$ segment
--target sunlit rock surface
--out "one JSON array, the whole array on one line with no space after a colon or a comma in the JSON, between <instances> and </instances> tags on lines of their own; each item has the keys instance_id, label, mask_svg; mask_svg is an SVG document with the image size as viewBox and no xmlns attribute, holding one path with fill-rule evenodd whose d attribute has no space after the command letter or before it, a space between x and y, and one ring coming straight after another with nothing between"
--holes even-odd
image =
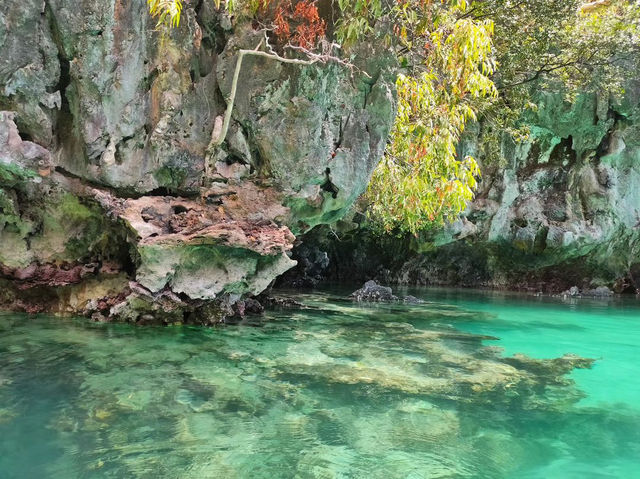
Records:
<instances>
[{"instance_id":1,"label":"sunlit rock surface","mask_svg":"<svg viewBox=\"0 0 640 479\"><path fill-rule=\"evenodd\" d=\"M17 310L92 313L99 319L122 318L132 321L169 314L158 322L197 321L195 312L209 308L203 323L220 321L241 298L262 292L273 279L296 263L287 257L297 233L340 218L363 191L382 153L395 113L393 61L381 51L355 48L352 69L339 64L291 65L268 59L245 58L231 124L224 143L215 145L229 96L229 79L233 76L238 48L255 48L262 37L245 24L232 31L229 20L209 2L185 3L180 28L158 32L144 2L46 0L9 0L0 13L0 255L1 305ZM128 280L120 287L90 291L97 279L115 275Z\"/></svg>"},{"instance_id":2,"label":"sunlit rock surface","mask_svg":"<svg viewBox=\"0 0 640 479\"><path fill-rule=\"evenodd\" d=\"M459 220L414 237L378 236L350 221L317 231L304 238L307 249L315 248L328 254L329 260L324 276L339 280L362 281L373 279L389 284L394 283L516 289L559 293L573 287L585 290L607 287L617 293L634 293L640 289L640 86L635 82L627 85L623 98L603 93L578 96L572 104L561 95L538 93L538 110L522 119L530 129L530 139L517 143L505 133L500 148L502 157L484 157L478 146L478 126L470 124L459 146L459 155L472 155L482 163L482 173L476 197ZM302 269L289 283L305 275Z\"/></svg>"},{"instance_id":3,"label":"sunlit rock surface","mask_svg":"<svg viewBox=\"0 0 640 479\"><path fill-rule=\"evenodd\" d=\"M501 147L506 163L498 165L485 159L484 179L476 200L470 207L464 219L450 226L436 241L446 255L459 249L459 255L474 248L486 257L484 267L485 281L494 285L511 287L520 285L543 289L545 281L557 289L576 285L586 289L609 285L618 292L640 288L640 99L640 86L634 83L627 86L624 98L605 94L579 95L573 104L566 102L561 95L540 94L537 113L528 119L532 138L519 144L505 138ZM475 153L473 144L462 145L464 153ZM464 265L458 277L470 273L468 265ZM403 274L412 275L413 266L408 265Z\"/></svg>"}]
</instances>

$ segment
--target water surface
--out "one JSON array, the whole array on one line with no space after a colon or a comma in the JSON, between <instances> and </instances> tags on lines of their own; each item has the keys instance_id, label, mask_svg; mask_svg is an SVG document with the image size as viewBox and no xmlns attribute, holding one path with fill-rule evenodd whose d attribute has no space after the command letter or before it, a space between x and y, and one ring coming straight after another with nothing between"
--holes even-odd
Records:
<instances>
[{"instance_id":1,"label":"water surface","mask_svg":"<svg viewBox=\"0 0 640 479\"><path fill-rule=\"evenodd\" d=\"M335 291L299 296L310 310L268 312L263 323L210 329L184 326L156 327L90 323L85 320L0 314L0 478L159 478L633 478L640 472L640 308L637 301L569 300L436 290L414 290L410 292L431 302L423 305L359 306L340 300ZM564 377L558 372L566 364L508 359L519 352L540 360L570 354L599 358L592 369L578 369Z\"/></svg>"}]
</instances>

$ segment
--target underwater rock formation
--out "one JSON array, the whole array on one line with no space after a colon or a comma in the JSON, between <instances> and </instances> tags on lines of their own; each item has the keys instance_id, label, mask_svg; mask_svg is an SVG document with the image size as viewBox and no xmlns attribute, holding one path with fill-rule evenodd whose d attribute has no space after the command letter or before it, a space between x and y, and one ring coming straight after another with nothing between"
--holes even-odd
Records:
<instances>
[{"instance_id":1,"label":"underwater rock formation","mask_svg":"<svg viewBox=\"0 0 640 479\"><path fill-rule=\"evenodd\" d=\"M13 314L0 317L0 348L11 351L0 375L5 400L0 406L15 404L19 411L0 408L0 423L18 415L18 421L4 425L8 435L33 427L35 414L38 430L46 431L55 446L74 453L61 456L53 466L74 476L111 474L121 478L149 474L160 478L177 472L182 477L272 477L275 463L284 477L348 476L358 466L362 477L402 478L430 471L441 471L437 477L519 477L514 468L523 460L551 461L556 458L548 444L562 444L562 453L583 446L585 436L601 449L629 451L630 458L640 433L638 414L607 414L605 409L576 407L584 393L567 374L574 368L589 368L593 361L572 356L541 360L522 356L504 357L500 348L483 346L483 341L496 338L465 333L446 326L467 314L482 322L481 312L450 309L437 304L417 308L400 304L366 307L324 296L309 296L304 300L309 309L299 313L268 311L269 324L248 330L171 327L129 334L117 327L44 317L32 322ZM40 382L50 383L65 385L53 389L65 400L27 409L24 405L41 404L39 396L11 402L13 395ZM366 472L383 469L384 475L372 476ZM166 454L179 448L182 454ZM335 463L325 461L335 455Z\"/></svg>"},{"instance_id":2,"label":"underwater rock formation","mask_svg":"<svg viewBox=\"0 0 640 479\"><path fill-rule=\"evenodd\" d=\"M255 49L263 35L242 24L233 31L225 14L216 12L210 2L185 6L180 29L157 32L143 2L45 0L9 1L0 16L0 162L0 305L13 309L91 314L101 319L216 322L225 317L242 298L260 293L279 275L296 263L287 256L297 234L315 225L340 219L364 189L383 151L395 114L393 59L363 46L355 52L353 70L338 64L292 65L267 58L245 57L231 123L225 142L216 146L239 48Z\"/></svg>"}]
</instances>

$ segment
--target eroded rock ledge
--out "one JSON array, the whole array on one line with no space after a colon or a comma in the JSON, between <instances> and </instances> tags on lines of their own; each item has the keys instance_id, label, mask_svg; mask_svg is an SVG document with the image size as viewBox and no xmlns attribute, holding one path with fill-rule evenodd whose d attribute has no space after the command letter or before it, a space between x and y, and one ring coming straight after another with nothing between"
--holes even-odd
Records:
<instances>
[{"instance_id":1,"label":"eroded rock ledge","mask_svg":"<svg viewBox=\"0 0 640 479\"><path fill-rule=\"evenodd\" d=\"M633 81L626 85L623 97L604 92L579 95L571 104L563 95L538 92L536 98L538 109L521 120L531 129L529 139L518 142L505 133L501 145L502 161L495 156L485 158L478 139L483 127L470 124L459 147L460 153L473 155L482 162L482 175L475 199L459 219L443 228L425 232L418 237L378 237L357 216L334 227L316 229L304 238L304 245L293 254L301 260L296 274L287 275L290 284L315 284L325 278L332 280L362 281L373 279L386 284L411 284L518 290L558 294L575 287L589 295L601 297L602 287L621 294L640 294L640 82Z\"/></svg>"},{"instance_id":2,"label":"eroded rock ledge","mask_svg":"<svg viewBox=\"0 0 640 479\"><path fill-rule=\"evenodd\" d=\"M298 233L340 218L363 191L383 151L395 111L393 58L365 47L354 50L354 71L336 64L306 66L285 64L266 58L245 58L232 121L225 143L215 146L238 49L255 48L262 36L244 24L236 29L207 2L186 3L181 27L169 33L156 32L142 2L46 0L11 1L0 15L0 280L0 306L8 309L92 315L97 319L116 319L138 322L187 322L214 323L252 308L247 298L262 292L279 275L295 264L288 254Z\"/></svg>"}]
</instances>

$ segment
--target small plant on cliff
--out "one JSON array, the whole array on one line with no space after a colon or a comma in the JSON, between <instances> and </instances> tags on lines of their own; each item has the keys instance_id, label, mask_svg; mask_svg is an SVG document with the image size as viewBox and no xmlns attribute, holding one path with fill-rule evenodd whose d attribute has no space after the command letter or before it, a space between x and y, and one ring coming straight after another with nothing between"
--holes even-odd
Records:
<instances>
[{"instance_id":1,"label":"small plant on cliff","mask_svg":"<svg viewBox=\"0 0 640 479\"><path fill-rule=\"evenodd\" d=\"M325 22L319 16L318 10L314 2L308 0L304 0L294 4L290 1L281 2L277 7L273 23L274 27L274 33L278 40L282 43L290 42L292 45L296 45L306 49L312 49L317 44L318 40L324 37L326 28Z\"/></svg>"},{"instance_id":2,"label":"small plant on cliff","mask_svg":"<svg viewBox=\"0 0 640 479\"><path fill-rule=\"evenodd\" d=\"M182 10L182 0L147 0L150 14L157 19L157 26L166 25L172 27L177 27L180 22Z\"/></svg>"}]
</instances>

